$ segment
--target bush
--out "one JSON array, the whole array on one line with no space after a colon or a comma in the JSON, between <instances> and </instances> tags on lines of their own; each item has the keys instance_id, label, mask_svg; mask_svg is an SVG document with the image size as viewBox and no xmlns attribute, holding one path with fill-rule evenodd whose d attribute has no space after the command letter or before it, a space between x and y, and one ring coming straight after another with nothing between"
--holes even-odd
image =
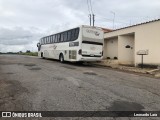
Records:
<instances>
[{"instance_id":1,"label":"bush","mask_svg":"<svg viewBox=\"0 0 160 120\"><path fill-rule=\"evenodd\" d=\"M19 53L22 55L34 56L38 56L38 52L32 52L28 53Z\"/></svg>"}]
</instances>

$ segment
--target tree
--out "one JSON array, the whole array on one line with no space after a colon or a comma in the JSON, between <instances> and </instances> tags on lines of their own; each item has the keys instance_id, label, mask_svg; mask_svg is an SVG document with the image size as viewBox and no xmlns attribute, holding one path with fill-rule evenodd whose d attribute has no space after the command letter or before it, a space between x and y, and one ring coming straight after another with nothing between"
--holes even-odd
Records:
<instances>
[{"instance_id":1,"label":"tree","mask_svg":"<svg viewBox=\"0 0 160 120\"><path fill-rule=\"evenodd\" d=\"M28 50L27 49L26 53L30 53L32 51Z\"/></svg>"},{"instance_id":2,"label":"tree","mask_svg":"<svg viewBox=\"0 0 160 120\"><path fill-rule=\"evenodd\" d=\"M23 51L19 51L19 54L23 53L21 52Z\"/></svg>"}]
</instances>

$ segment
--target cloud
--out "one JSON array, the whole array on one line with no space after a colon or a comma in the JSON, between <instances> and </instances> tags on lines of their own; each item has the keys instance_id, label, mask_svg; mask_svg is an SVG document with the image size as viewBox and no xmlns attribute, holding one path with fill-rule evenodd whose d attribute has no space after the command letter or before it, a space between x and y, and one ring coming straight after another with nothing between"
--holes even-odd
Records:
<instances>
[{"instance_id":1,"label":"cloud","mask_svg":"<svg viewBox=\"0 0 160 120\"><path fill-rule=\"evenodd\" d=\"M36 42L43 36L55 33L64 30L84 24L89 24L87 0L0 0L0 50L7 51L12 49L16 51L29 49L33 48L36 51ZM94 17L96 18L95 25L103 27L112 28L113 24L113 14L111 11L115 12L115 24L116 28L140 22L147 21L156 17L160 17L160 4L159 0L152 0L152 2L149 0L139 0L137 1L133 0L127 1L129 0L99 0L101 1L96 0L92 0L93 11L96 16Z\"/></svg>"},{"instance_id":2,"label":"cloud","mask_svg":"<svg viewBox=\"0 0 160 120\"><path fill-rule=\"evenodd\" d=\"M16 27L11 29L7 28L1 28L0 31L0 44L7 45L24 45L29 44L36 40L37 42L36 38L41 37L39 36L43 36L42 34L34 32L30 32L33 30L28 31L30 30L26 30L20 27Z\"/></svg>"},{"instance_id":3,"label":"cloud","mask_svg":"<svg viewBox=\"0 0 160 120\"><path fill-rule=\"evenodd\" d=\"M37 49L36 45L41 37L44 36L44 33L40 33L40 30L37 28L33 27L26 29L25 29L21 27L16 27L12 28L0 28L0 51L3 52L8 52L12 51L16 52L21 51L32 50L36 51Z\"/></svg>"}]
</instances>

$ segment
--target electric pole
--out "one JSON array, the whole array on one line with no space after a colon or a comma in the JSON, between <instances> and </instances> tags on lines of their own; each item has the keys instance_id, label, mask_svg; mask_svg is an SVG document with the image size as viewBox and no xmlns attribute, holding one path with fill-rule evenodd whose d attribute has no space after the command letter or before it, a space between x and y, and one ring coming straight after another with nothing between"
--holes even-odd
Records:
<instances>
[{"instance_id":1,"label":"electric pole","mask_svg":"<svg viewBox=\"0 0 160 120\"><path fill-rule=\"evenodd\" d=\"M92 22L91 14L89 14L90 25L91 27L91 20Z\"/></svg>"},{"instance_id":2,"label":"electric pole","mask_svg":"<svg viewBox=\"0 0 160 120\"><path fill-rule=\"evenodd\" d=\"M92 14L93 20L93 27L95 23L95 16L96 15Z\"/></svg>"}]
</instances>

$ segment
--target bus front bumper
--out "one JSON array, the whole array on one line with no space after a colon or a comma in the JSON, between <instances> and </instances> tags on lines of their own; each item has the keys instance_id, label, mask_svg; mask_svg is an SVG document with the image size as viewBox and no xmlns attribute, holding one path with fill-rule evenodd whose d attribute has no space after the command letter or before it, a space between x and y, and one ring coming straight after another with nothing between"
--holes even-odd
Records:
<instances>
[{"instance_id":1,"label":"bus front bumper","mask_svg":"<svg viewBox=\"0 0 160 120\"><path fill-rule=\"evenodd\" d=\"M89 61L87 62L92 61L101 61L102 59L102 57L80 57L82 58L78 61Z\"/></svg>"}]
</instances>

